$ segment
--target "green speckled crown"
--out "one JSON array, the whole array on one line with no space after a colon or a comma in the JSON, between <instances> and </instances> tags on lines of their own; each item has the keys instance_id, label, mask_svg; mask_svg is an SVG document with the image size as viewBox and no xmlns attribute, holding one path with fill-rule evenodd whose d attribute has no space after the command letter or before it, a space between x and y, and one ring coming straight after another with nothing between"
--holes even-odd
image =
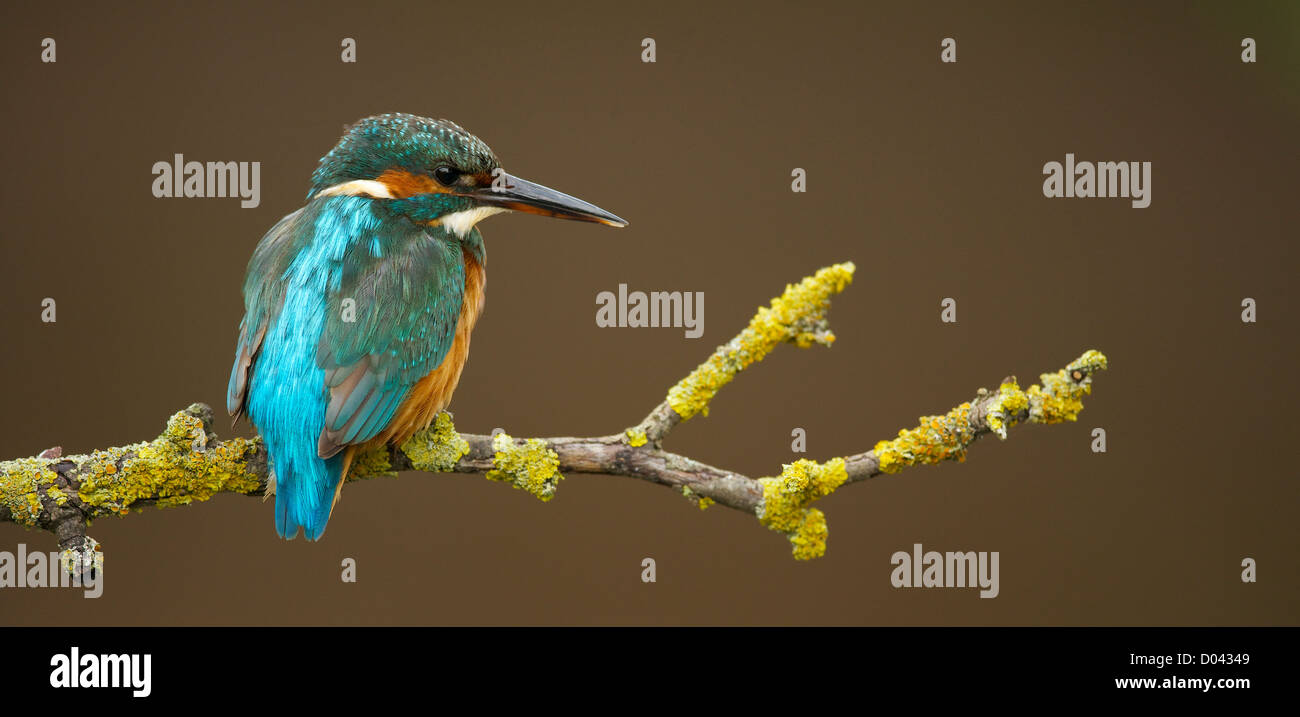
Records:
<instances>
[{"instance_id":1,"label":"green speckled crown","mask_svg":"<svg viewBox=\"0 0 1300 717\"><path fill-rule=\"evenodd\" d=\"M364 118L351 126L333 149L321 159L312 179L313 185L310 195L329 187L348 181L374 179L387 170L396 168L418 175L428 175L440 164L448 164L462 171L471 173L489 171L500 164L492 150L482 141L451 121L421 117L404 113L390 113Z\"/></svg>"}]
</instances>

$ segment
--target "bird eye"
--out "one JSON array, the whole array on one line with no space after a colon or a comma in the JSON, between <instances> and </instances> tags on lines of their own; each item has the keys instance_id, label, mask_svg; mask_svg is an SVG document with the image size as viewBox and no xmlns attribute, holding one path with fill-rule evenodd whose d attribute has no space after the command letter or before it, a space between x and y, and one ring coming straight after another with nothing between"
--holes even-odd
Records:
<instances>
[{"instance_id":1,"label":"bird eye","mask_svg":"<svg viewBox=\"0 0 1300 717\"><path fill-rule=\"evenodd\" d=\"M435 179L444 186L450 186L455 183L457 179L461 176L461 173L453 167L443 165L436 168L434 172Z\"/></svg>"}]
</instances>

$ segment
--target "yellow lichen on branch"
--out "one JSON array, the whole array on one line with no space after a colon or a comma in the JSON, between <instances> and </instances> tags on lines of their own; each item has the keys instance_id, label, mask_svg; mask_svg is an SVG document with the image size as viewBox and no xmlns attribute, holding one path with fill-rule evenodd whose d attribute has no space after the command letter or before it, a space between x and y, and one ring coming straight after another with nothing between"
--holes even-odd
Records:
<instances>
[{"instance_id":1,"label":"yellow lichen on branch","mask_svg":"<svg viewBox=\"0 0 1300 717\"><path fill-rule=\"evenodd\" d=\"M788 285L783 295L772 300L769 307L761 307L745 329L725 345L721 346L690 374L670 389L667 398L668 405L684 420L699 414L707 415L709 403L720 389L747 367L761 360L779 344L789 342L804 348L816 343L828 346L836 339L827 325L825 316L832 296L841 291L851 282L855 268L853 263L848 262L826 267L795 285Z\"/></svg>"},{"instance_id":2,"label":"yellow lichen on branch","mask_svg":"<svg viewBox=\"0 0 1300 717\"><path fill-rule=\"evenodd\" d=\"M430 427L415 434L398 448L411 460L412 467L417 470L435 472L449 472L453 470L460 459L469 453L470 447L468 443L457 431L449 414L445 412L440 412Z\"/></svg>"},{"instance_id":3,"label":"yellow lichen on branch","mask_svg":"<svg viewBox=\"0 0 1300 717\"><path fill-rule=\"evenodd\" d=\"M208 446L206 428L192 409L171 416L164 431L155 441L98 451L88 456L72 456L59 459L71 461L78 465L82 481L78 494L84 504L112 513L124 513L135 503L148 500L161 507L189 504L194 501L204 501L221 492L251 493L261 489L261 480L247 469L244 458L254 446L252 441L238 438Z\"/></svg>"},{"instance_id":4,"label":"yellow lichen on branch","mask_svg":"<svg viewBox=\"0 0 1300 717\"><path fill-rule=\"evenodd\" d=\"M0 505L8 509L15 523L28 527L32 527L38 524L42 511L41 494L53 495L50 491L62 494L54 484L58 476L48 467L52 461L36 458L23 458L0 462Z\"/></svg>"},{"instance_id":5,"label":"yellow lichen on branch","mask_svg":"<svg viewBox=\"0 0 1300 717\"><path fill-rule=\"evenodd\" d=\"M111 512L124 513L136 501L152 500L160 507L189 504L194 501L204 501L221 492L251 493L261 488L260 478L248 471L244 461L245 455L253 446L251 441L238 438L220 443L208 450L206 430L201 419L189 412L180 412L171 417L163 434L152 442L94 452L85 464L76 457L69 458L81 466L82 479L79 496L85 504Z\"/></svg>"},{"instance_id":6,"label":"yellow lichen on branch","mask_svg":"<svg viewBox=\"0 0 1300 717\"><path fill-rule=\"evenodd\" d=\"M545 502L553 497L558 483L563 477L559 472L559 457L542 439L529 439L518 445L508 434L500 433L493 438L494 458L494 469L488 472L486 477L491 480L513 483L514 487L527 491Z\"/></svg>"},{"instance_id":7,"label":"yellow lichen on branch","mask_svg":"<svg viewBox=\"0 0 1300 717\"><path fill-rule=\"evenodd\" d=\"M781 476L760 478L759 482L763 489L763 496L756 513L762 524L776 531L785 533L792 544L794 559L805 560L821 557L825 553L828 530L824 514L819 509L806 507L812 502L829 494L848 480L844 458L836 458L824 463L803 459L784 465Z\"/></svg>"},{"instance_id":8,"label":"yellow lichen on branch","mask_svg":"<svg viewBox=\"0 0 1300 717\"><path fill-rule=\"evenodd\" d=\"M989 429L1001 439L1005 440L1007 436L1007 429L1017 423L1019 414L1030 406L1029 399L1025 392L1021 390L1016 380L1013 378L1001 384L986 413L986 419Z\"/></svg>"},{"instance_id":9,"label":"yellow lichen on branch","mask_svg":"<svg viewBox=\"0 0 1300 717\"><path fill-rule=\"evenodd\" d=\"M911 465L937 463L944 460L964 461L967 447L977 436L970 422L971 404L967 401L942 416L921 417L919 425L914 428L900 430L898 438L888 441L879 441L873 449L879 461L880 470L885 473L895 473Z\"/></svg>"},{"instance_id":10,"label":"yellow lichen on branch","mask_svg":"<svg viewBox=\"0 0 1300 717\"><path fill-rule=\"evenodd\" d=\"M1095 373L1108 367L1108 359L1098 350L1089 350L1066 367L1052 374L1039 375L1043 386L1034 385L1027 391L1030 408L1030 421L1037 423L1050 424L1077 420L1078 413L1083 409L1082 398L1090 393L1092 377Z\"/></svg>"},{"instance_id":11,"label":"yellow lichen on branch","mask_svg":"<svg viewBox=\"0 0 1300 717\"><path fill-rule=\"evenodd\" d=\"M701 511L706 510L710 507L715 504L714 500L706 496L697 495L689 486L682 486L681 491L683 496L697 505Z\"/></svg>"},{"instance_id":12,"label":"yellow lichen on branch","mask_svg":"<svg viewBox=\"0 0 1300 717\"><path fill-rule=\"evenodd\" d=\"M208 446L208 435L202 420L197 414L198 405L169 417L164 433L152 441L95 451L88 455L73 455L50 458L30 458L0 462L0 500L11 512L15 522L31 527L37 524L42 509L40 495L44 494L58 505L66 504L69 496L55 485L56 475L51 466L60 463L75 465L80 479L78 496L89 515L124 514L135 504L148 501L160 507L183 505L196 501L205 501L220 492L253 493L261 488L261 479L247 469L246 459L256 442L238 438Z\"/></svg>"},{"instance_id":13,"label":"yellow lichen on branch","mask_svg":"<svg viewBox=\"0 0 1300 717\"><path fill-rule=\"evenodd\" d=\"M987 429L1005 440L1007 428L1024 419L1030 422L1049 424L1075 420L1083 407L1082 397L1090 393L1092 374L1107 367L1107 358L1097 350L1090 350L1056 373L1040 375L1042 386L1036 384L1023 391L1013 378L1001 384L997 393L989 399L983 415ZM938 463L945 460L964 461L967 447L978 437L981 427L972 422L972 403L966 402L942 416L920 417L918 427L900 430L898 438L878 442L873 450L883 473L895 473L909 466Z\"/></svg>"},{"instance_id":14,"label":"yellow lichen on branch","mask_svg":"<svg viewBox=\"0 0 1300 717\"><path fill-rule=\"evenodd\" d=\"M346 480L353 481L369 479L379 477L397 477L397 473L393 468L390 458L390 454L386 446L376 444L355 455L349 468Z\"/></svg>"}]
</instances>

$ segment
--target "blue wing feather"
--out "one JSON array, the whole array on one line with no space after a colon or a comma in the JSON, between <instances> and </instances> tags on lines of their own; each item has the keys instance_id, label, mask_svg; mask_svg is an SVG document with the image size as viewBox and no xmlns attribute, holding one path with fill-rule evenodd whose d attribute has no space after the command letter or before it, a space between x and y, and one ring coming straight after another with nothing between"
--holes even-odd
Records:
<instances>
[{"instance_id":1,"label":"blue wing feather","mask_svg":"<svg viewBox=\"0 0 1300 717\"><path fill-rule=\"evenodd\" d=\"M295 537L301 525L310 541L323 534L344 469L341 447L367 442L385 428L412 386L440 364L452 343L464 287L464 267L455 241L386 212L375 201L361 197L325 197L282 219L263 239L251 260L244 290L246 311L228 389L227 404L233 414L246 411L266 443L276 478L276 528L283 537Z\"/></svg>"}]
</instances>

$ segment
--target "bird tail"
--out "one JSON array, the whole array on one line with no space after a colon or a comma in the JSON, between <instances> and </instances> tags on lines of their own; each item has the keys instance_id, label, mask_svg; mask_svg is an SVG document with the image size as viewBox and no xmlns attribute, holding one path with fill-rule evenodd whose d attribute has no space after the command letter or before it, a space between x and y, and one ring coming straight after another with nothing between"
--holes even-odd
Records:
<instances>
[{"instance_id":1,"label":"bird tail","mask_svg":"<svg viewBox=\"0 0 1300 717\"><path fill-rule=\"evenodd\" d=\"M340 494L344 476L351 462L353 450L347 450L327 459L322 459L314 455L304 456L299 460L276 461L273 454L273 465L276 476L276 529L281 538L295 539L301 529L308 541L316 541L322 536Z\"/></svg>"}]
</instances>

